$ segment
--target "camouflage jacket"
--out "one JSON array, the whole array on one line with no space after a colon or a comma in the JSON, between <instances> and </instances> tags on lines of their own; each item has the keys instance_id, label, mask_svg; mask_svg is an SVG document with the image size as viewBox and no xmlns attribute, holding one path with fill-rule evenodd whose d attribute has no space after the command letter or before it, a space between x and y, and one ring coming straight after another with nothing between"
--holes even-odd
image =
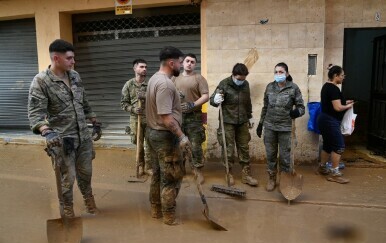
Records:
<instances>
[{"instance_id":1,"label":"camouflage jacket","mask_svg":"<svg viewBox=\"0 0 386 243\"><path fill-rule=\"evenodd\" d=\"M138 102L137 91L147 92L146 91L148 84L148 80L146 80L140 84L139 85L136 81L134 77L126 82L122 90L122 95L120 105L121 103L121 107L124 111L128 111L133 118L136 118L137 116L136 114L131 112L133 108L137 107L138 106ZM141 102L143 103L141 105L144 110L144 114L145 114L145 102ZM141 120L145 121L145 116L146 115L142 115L143 119Z\"/></svg>"},{"instance_id":2,"label":"camouflage jacket","mask_svg":"<svg viewBox=\"0 0 386 243\"><path fill-rule=\"evenodd\" d=\"M299 88L296 84L291 81L287 81L285 88L280 88L276 82L272 82L267 85L264 95L264 106L263 106L259 123L263 123L263 126L266 128L277 131L291 131L291 124L290 109L292 111L294 104L300 113L300 116L304 115L305 111L304 103L301 92Z\"/></svg>"},{"instance_id":3,"label":"camouflage jacket","mask_svg":"<svg viewBox=\"0 0 386 243\"><path fill-rule=\"evenodd\" d=\"M79 137L83 141L91 138L91 135L87 127L86 118L89 119L95 117L86 97L85 91L80 77L77 72L72 70L67 73L70 81L71 89L48 68L35 76L30 86L28 104L28 115L32 131L36 134L40 134L39 129L41 126L46 125L58 132L63 137Z\"/></svg>"},{"instance_id":4,"label":"camouflage jacket","mask_svg":"<svg viewBox=\"0 0 386 243\"><path fill-rule=\"evenodd\" d=\"M233 82L232 77L228 77L220 82L215 91L210 98L210 104L215 107L218 107L218 105L214 103L214 97L218 90L222 90L224 95L224 100L222 103L223 118L225 123L234 124L242 124L248 122L251 117L252 119L252 107L250 95L250 90L248 81L245 81L242 85L238 86Z\"/></svg>"}]
</instances>

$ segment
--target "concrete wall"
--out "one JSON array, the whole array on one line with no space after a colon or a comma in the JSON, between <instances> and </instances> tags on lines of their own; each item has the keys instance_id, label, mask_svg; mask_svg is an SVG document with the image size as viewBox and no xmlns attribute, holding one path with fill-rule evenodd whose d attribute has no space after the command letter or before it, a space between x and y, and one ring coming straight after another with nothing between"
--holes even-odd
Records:
<instances>
[{"instance_id":1,"label":"concrete wall","mask_svg":"<svg viewBox=\"0 0 386 243\"><path fill-rule=\"evenodd\" d=\"M301 89L305 102L312 101L319 101L320 89L326 77L326 67L328 63L343 64L343 46L344 28L355 27L386 27L386 0L277 0L273 1L259 0L202 0L201 11L202 74L208 79L211 93L222 79L230 75L233 65L238 62L243 62L249 50L253 48L257 49L260 58L251 69L248 77L251 87L253 107L253 121L256 125L259 120L265 87L273 78L273 69L276 63L283 61L289 65L290 72L294 79ZM114 0L69 0L60 2L47 0L13 0L11 1L0 1L0 20L35 17L37 34L39 69L44 70L49 63L48 46L53 39L60 38L72 41L71 14L75 13L114 10ZM299 162L316 160L318 155L318 137L307 131L308 114L296 120L298 140L298 145L295 156ZM220 159L220 151L216 138L216 130L218 126L218 109L208 106L208 135L207 156L209 160ZM263 161L265 157L264 146L262 140L256 137L255 128L251 130L252 140L250 144L252 160L257 161ZM143 0L134 2L134 8L188 4L188 0ZM307 76L308 54L317 54L317 75ZM381 18L379 22L375 20L375 12L380 12ZM260 20L268 19L268 23L261 25Z\"/></svg>"}]
</instances>

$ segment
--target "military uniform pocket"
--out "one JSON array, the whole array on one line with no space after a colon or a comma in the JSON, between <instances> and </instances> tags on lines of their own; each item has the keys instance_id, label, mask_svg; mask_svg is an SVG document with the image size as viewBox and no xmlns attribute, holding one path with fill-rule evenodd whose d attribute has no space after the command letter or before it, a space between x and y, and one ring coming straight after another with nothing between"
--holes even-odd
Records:
<instances>
[{"instance_id":1,"label":"military uniform pocket","mask_svg":"<svg viewBox=\"0 0 386 243\"><path fill-rule=\"evenodd\" d=\"M176 181L182 179L185 173L184 172L183 164L181 160L178 159L177 155L173 155L175 156L169 156L165 157L164 174L166 180L171 181Z\"/></svg>"}]
</instances>

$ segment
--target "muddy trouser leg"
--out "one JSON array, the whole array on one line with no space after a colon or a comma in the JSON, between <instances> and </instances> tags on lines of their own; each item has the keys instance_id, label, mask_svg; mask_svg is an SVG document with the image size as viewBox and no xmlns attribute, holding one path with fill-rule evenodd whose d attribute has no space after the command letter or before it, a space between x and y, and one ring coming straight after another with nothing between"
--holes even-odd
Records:
<instances>
[{"instance_id":1,"label":"muddy trouser leg","mask_svg":"<svg viewBox=\"0 0 386 243\"><path fill-rule=\"evenodd\" d=\"M76 150L77 155L76 162L76 173L77 183L80 190L82 194L84 199L91 197L92 197L92 189L91 185L92 171L93 147L93 143L91 139L87 139L89 140L82 141L79 145Z\"/></svg>"},{"instance_id":2,"label":"muddy trouser leg","mask_svg":"<svg viewBox=\"0 0 386 243\"><path fill-rule=\"evenodd\" d=\"M235 138L237 151L239 158L239 162L242 167L247 166L250 164L249 145L249 141L251 140L251 136L249 132L248 122L240 125L236 126Z\"/></svg>"},{"instance_id":3,"label":"muddy trouser leg","mask_svg":"<svg viewBox=\"0 0 386 243\"><path fill-rule=\"evenodd\" d=\"M60 169L61 177L61 184L62 188L63 202L60 202L60 205L71 206L73 205L73 187L75 180L76 172L75 165L76 155L75 151L70 152L69 154L65 154L63 148L60 148L60 152L58 156L60 156L63 158L57 158L57 162L61 163Z\"/></svg>"},{"instance_id":4,"label":"muddy trouser leg","mask_svg":"<svg viewBox=\"0 0 386 243\"><path fill-rule=\"evenodd\" d=\"M143 123L142 126L142 131L143 131L142 135L140 139L142 139L143 143L143 159L145 167L145 171L146 170L152 169L152 164L150 156L149 148L148 147L148 143L146 137L146 127L147 127L145 123Z\"/></svg>"},{"instance_id":5,"label":"muddy trouser leg","mask_svg":"<svg viewBox=\"0 0 386 243\"><path fill-rule=\"evenodd\" d=\"M134 116L130 116L130 124L131 134L132 143L138 146L137 139L138 120L138 118ZM139 166L142 166L142 168L145 164L145 153L144 146L145 148L145 143L143 143L143 147L141 149L140 147L139 156ZM140 140L141 138L143 142L144 136L145 131L143 129L146 129L146 125L141 127L142 128L142 134L140 134Z\"/></svg>"},{"instance_id":6,"label":"muddy trouser leg","mask_svg":"<svg viewBox=\"0 0 386 243\"><path fill-rule=\"evenodd\" d=\"M225 136L227 153L229 167L230 169L232 168L234 163L235 147L235 125L231 124L224 123ZM225 165L225 159L224 162L224 167Z\"/></svg>"},{"instance_id":7,"label":"muddy trouser leg","mask_svg":"<svg viewBox=\"0 0 386 243\"><path fill-rule=\"evenodd\" d=\"M189 139L192 145L192 166L197 167L195 168L200 168L204 166L204 157L203 153L202 144L205 140L205 129L202 124L202 113L190 113L192 114L188 114L193 117L187 121L186 117L183 122L184 126L184 132L186 136L188 136Z\"/></svg>"},{"instance_id":8,"label":"muddy trouser leg","mask_svg":"<svg viewBox=\"0 0 386 243\"><path fill-rule=\"evenodd\" d=\"M277 172L277 163L278 143L278 136L277 132L270 129L265 128L264 131L264 142L266 151L267 163L267 172L271 175L276 174Z\"/></svg>"},{"instance_id":9,"label":"muddy trouser leg","mask_svg":"<svg viewBox=\"0 0 386 243\"><path fill-rule=\"evenodd\" d=\"M178 146L178 138L168 131L161 131L150 129L147 129L147 136L152 159L154 159L153 168L153 175L150 188L150 202L153 204L161 203L163 213L175 213L176 205L176 201L180 188L183 175L182 160Z\"/></svg>"},{"instance_id":10,"label":"muddy trouser leg","mask_svg":"<svg viewBox=\"0 0 386 243\"><path fill-rule=\"evenodd\" d=\"M291 132L277 132L278 136L279 148L279 159L280 163L279 164L280 172L289 172L290 170L290 162L291 142Z\"/></svg>"}]
</instances>

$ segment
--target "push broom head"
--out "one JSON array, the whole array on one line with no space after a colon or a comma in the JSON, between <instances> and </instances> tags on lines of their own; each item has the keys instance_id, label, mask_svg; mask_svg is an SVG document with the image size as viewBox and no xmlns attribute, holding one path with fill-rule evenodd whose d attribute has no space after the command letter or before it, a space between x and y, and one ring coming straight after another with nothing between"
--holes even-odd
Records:
<instances>
[{"instance_id":1,"label":"push broom head","mask_svg":"<svg viewBox=\"0 0 386 243\"><path fill-rule=\"evenodd\" d=\"M213 191L229 195L234 197L245 198L246 196L246 191L238 188L229 187L221 185L212 185L211 190L212 191Z\"/></svg>"}]
</instances>

